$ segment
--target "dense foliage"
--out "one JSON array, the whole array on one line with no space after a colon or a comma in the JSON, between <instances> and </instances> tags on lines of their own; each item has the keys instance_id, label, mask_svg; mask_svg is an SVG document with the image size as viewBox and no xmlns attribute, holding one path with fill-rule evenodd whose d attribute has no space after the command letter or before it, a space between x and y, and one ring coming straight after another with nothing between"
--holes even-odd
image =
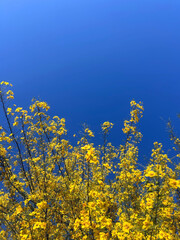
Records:
<instances>
[{"instance_id":1,"label":"dense foliage","mask_svg":"<svg viewBox=\"0 0 180 240\"><path fill-rule=\"evenodd\" d=\"M180 225L180 182L179 177L180 165L172 163L180 157L176 151L173 161L163 152L161 143L155 142L150 161L144 169L138 167L138 144L142 136L136 127L143 113L142 103L131 102L130 120L125 120L123 130L126 141L118 147L114 147L108 140L108 134L113 125L110 121L102 123L102 130L104 142L102 146L94 146L93 141L94 133L88 128L84 128L82 135L77 141L76 145L72 146L66 137L65 119L56 116L52 118L47 114L49 107L45 102L33 100L28 112L13 104L14 94L10 89L12 85L3 81L0 86L0 98L5 118L7 122L4 127L0 127L0 188L0 239L34 240L63 239L96 239L100 240L111 239L132 239L136 240L151 239L179 239ZM180 140L172 133L172 139L175 143L176 149L180 148Z\"/></svg>"}]
</instances>

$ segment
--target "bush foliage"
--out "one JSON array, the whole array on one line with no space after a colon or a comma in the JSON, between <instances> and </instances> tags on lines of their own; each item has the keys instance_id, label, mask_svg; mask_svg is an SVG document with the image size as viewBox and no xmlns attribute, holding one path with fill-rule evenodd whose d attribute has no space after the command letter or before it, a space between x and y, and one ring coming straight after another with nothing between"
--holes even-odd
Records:
<instances>
[{"instance_id":1,"label":"bush foliage","mask_svg":"<svg viewBox=\"0 0 180 240\"><path fill-rule=\"evenodd\" d=\"M84 128L83 133L74 146L68 141L66 136L65 119L56 116L52 118L47 114L49 107L46 102L34 100L28 111L13 104L14 94L10 89L12 85L7 82L1 82L0 89L0 98L6 121L6 125L0 127L0 188L0 239L4 240L11 239L15 240L72 239L86 240L93 239L101 240L112 239L136 240L179 239L180 225L180 182L179 177L180 165L176 164L163 152L161 143L155 142L149 163L142 169L138 167L138 145L142 136L137 128L137 124L142 116L144 110L141 102L137 103L133 100L130 104L130 119L125 121L123 129L125 136L125 142L118 147L113 146L108 140L108 134L114 124L105 121L101 126L104 141L101 146L94 146L93 141L94 133L88 128ZM175 143L176 149L180 148L180 140L171 133L172 139ZM178 159L180 155L176 151L173 159Z\"/></svg>"}]
</instances>

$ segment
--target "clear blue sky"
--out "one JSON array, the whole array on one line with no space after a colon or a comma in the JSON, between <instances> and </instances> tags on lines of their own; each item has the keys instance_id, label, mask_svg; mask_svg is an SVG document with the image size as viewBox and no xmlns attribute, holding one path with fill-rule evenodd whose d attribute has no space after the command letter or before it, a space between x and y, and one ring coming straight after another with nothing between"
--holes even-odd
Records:
<instances>
[{"instance_id":1,"label":"clear blue sky","mask_svg":"<svg viewBox=\"0 0 180 240\"><path fill-rule=\"evenodd\" d=\"M96 134L98 143L101 143L100 133L100 124L108 120L115 124L110 140L116 145L122 143L122 135L121 130L124 119L128 119L129 107L129 102L133 99L144 102L145 112L140 127L144 136L141 146L141 155L149 154L154 141L162 142L167 150L169 142L166 127L166 121L171 118L178 133L180 122L176 116L180 111L180 0L175 0L90 0L0 0L0 81L10 81L14 86L15 97L17 104L26 108L30 104L32 97L39 97L51 105L51 115L58 115L66 118L67 126L71 134L80 130L81 124L85 122Z\"/></svg>"}]
</instances>

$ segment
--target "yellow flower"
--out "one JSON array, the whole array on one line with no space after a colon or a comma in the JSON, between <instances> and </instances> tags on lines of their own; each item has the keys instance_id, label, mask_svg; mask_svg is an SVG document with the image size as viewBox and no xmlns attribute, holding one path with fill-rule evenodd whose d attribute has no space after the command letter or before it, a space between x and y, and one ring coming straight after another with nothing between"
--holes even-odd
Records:
<instances>
[{"instance_id":1,"label":"yellow flower","mask_svg":"<svg viewBox=\"0 0 180 240\"><path fill-rule=\"evenodd\" d=\"M158 235L159 238L161 239L165 239L166 233L165 235L164 231L160 230L159 234Z\"/></svg>"},{"instance_id":2,"label":"yellow flower","mask_svg":"<svg viewBox=\"0 0 180 240\"><path fill-rule=\"evenodd\" d=\"M7 108L7 114L10 114L12 110L12 108Z\"/></svg>"},{"instance_id":3,"label":"yellow flower","mask_svg":"<svg viewBox=\"0 0 180 240\"><path fill-rule=\"evenodd\" d=\"M46 201L42 201L39 203L37 203L38 208L42 209L46 209L48 206L47 202Z\"/></svg>"},{"instance_id":4,"label":"yellow flower","mask_svg":"<svg viewBox=\"0 0 180 240\"><path fill-rule=\"evenodd\" d=\"M86 234L85 236L83 236L82 240L86 240L88 238Z\"/></svg>"},{"instance_id":5,"label":"yellow flower","mask_svg":"<svg viewBox=\"0 0 180 240\"><path fill-rule=\"evenodd\" d=\"M80 225L81 221L78 217L75 221L74 226L74 230L77 231Z\"/></svg>"},{"instance_id":6,"label":"yellow flower","mask_svg":"<svg viewBox=\"0 0 180 240\"><path fill-rule=\"evenodd\" d=\"M16 212L17 214L21 213L23 209L22 208L21 206L20 206L16 208Z\"/></svg>"},{"instance_id":7,"label":"yellow flower","mask_svg":"<svg viewBox=\"0 0 180 240\"><path fill-rule=\"evenodd\" d=\"M20 112L22 109L22 107L18 107L15 111L16 112Z\"/></svg>"},{"instance_id":8,"label":"yellow flower","mask_svg":"<svg viewBox=\"0 0 180 240\"><path fill-rule=\"evenodd\" d=\"M7 96L7 99L14 99L14 96L10 95L11 96Z\"/></svg>"},{"instance_id":9,"label":"yellow flower","mask_svg":"<svg viewBox=\"0 0 180 240\"><path fill-rule=\"evenodd\" d=\"M103 232L100 232L99 236L99 240L107 240L108 238L107 239L107 234Z\"/></svg>"},{"instance_id":10,"label":"yellow flower","mask_svg":"<svg viewBox=\"0 0 180 240\"><path fill-rule=\"evenodd\" d=\"M89 202L88 205L90 209L92 209L97 205L93 202Z\"/></svg>"},{"instance_id":11,"label":"yellow flower","mask_svg":"<svg viewBox=\"0 0 180 240\"><path fill-rule=\"evenodd\" d=\"M14 161L14 166L17 166L18 162L16 161L18 160Z\"/></svg>"},{"instance_id":12,"label":"yellow flower","mask_svg":"<svg viewBox=\"0 0 180 240\"><path fill-rule=\"evenodd\" d=\"M7 99L14 99L14 95L13 97L14 93L10 90L5 94L9 95L7 97ZM7 85L7 84L6 83L6 85Z\"/></svg>"},{"instance_id":13,"label":"yellow flower","mask_svg":"<svg viewBox=\"0 0 180 240\"><path fill-rule=\"evenodd\" d=\"M132 227L131 223L127 222L123 222L123 230L124 232L129 233L129 232Z\"/></svg>"},{"instance_id":14,"label":"yellow flower","mask_svg":"<svg viewBox=\"0 0 180 240\"><path fill-rule=\"evenodd\" d=\"M46 227L46 223L44 222L36 222L33 227L34 230L40 228L45 229Z\"/></svg>"},{"instance_id":15,"label":"yellow flower","mask_svg":"<svg viewBox=\"0 0 180 240\"><path fill-rule=\"evenodd\" d=\"M103 167L104 165L107 169L111 169L110 165L107 163L103 164Z\"/></svg>"},{"instance_id":16,"label":"yellow flower","mask_svg":"<svg viewBox=\"0 0 180 240\"><path fill-rule=\"evenodd\" d=\"M10 85L10 86L12 85L8 82L3 81L2 80L1 85L5 84L3 85Z\"/></svg>"},{"instance_id":17,"label":"yellow flower","mask_svg":"<svg viewBox=\"0 0 180 240\"><path fill-rule=\"evenodd\" d=\"M4 157L6 156L7 151L5 149L1 144L0 147L0 155Z\"/></svg>"},{"instance_id":18,"label":"yellow flower","mask_svg":"<svg viewBox=\"0 0 180 240\"><path fill-rule=\"evenodd\" d=\"M106 133L112 128L114 124L113 124L108 121L106 123L105 121L102 125L102 130Z\"/></svg>"},{"instance_id":19,"label":"yellow flower","mask_svg":"<svg viewBox=\"0 0 180 240\"><path fill-rule=\"evenodd\" d=\"M136 103L133 99L130 103L131 107L136 105Z\"/></svg>"},{"instance_id":20,"label":"yellow flower","mask_svg":"<svg viewBox=\"0 0 180 240\"><path fill-rule=\"evenodd\" d=\"M14 122L13 125L13 126L17 126L18 124L18 122Z\"/></svg>"},{"instance_id":21,"label":"yellow flower","mask_svg":"<svg viewBox=\"0 0 180 240\"><path fill-rule=\"evenodd\" d=\"M180 188L180 180L173 179L169 179L169 185L173 188L175 189Z\"/></svg>"},{"instance_id":22,"label":"yellow flower","mask_svg":"<svg viewBox=\"0 0 180 240\"><path fill-rule=\"evenodd\" d=\"M85 131L86 134L87 132L90 137L94 137L94 135L92 131L88 128L86 128Z\"/></svg>"},{"instance_id":23,"label":"yellow flower","mask_svg":"<svg viewBox=\"0 0 180 240\"><path fill-rule=\"evenodd\" d=\"M147 177L153 177L158 175L153 171L152 170L148 171L145 175Z\"/></svg>"},{"instance_id":24,"label":"yellow flower","mask_svg":"<svg viewBox=\"0 0 180 240\"><path fill-rule=\"evenodd\" d=\"M141 227L145 230L149 229L153 224L152 220L151 222L150 220L150 216L146 216L148 217L145 219L143 223L143 227Z\"/></svg>"}]
</instances>

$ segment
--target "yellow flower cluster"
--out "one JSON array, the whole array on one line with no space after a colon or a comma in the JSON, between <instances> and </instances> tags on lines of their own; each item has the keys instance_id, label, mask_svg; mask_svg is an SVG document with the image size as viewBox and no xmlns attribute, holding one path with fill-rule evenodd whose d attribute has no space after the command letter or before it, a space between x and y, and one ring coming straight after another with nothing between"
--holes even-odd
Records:
<instances>
[{"instance_id":1,"label":"yellow flower cluster","mask_svg":"<svg viewBox=\"0 0 180 240\"><path fill-rule=\"evenodd\" d=\"M108 133L111 128L113 127L113 123L111 123L107 121L102 124L102 128L103 132Z\"/></svg>"},{"instance_id":2,"label":"yellow flower cluster","mask_svg":"<svg viewBox=\"0 0 180 240\"><path fill-rule=\"evenodd\" d=\"M12 87L12 86L13 85L8 82L2 81L0 84L3 85L8 86L8 85Z\"/></svg>"},{"instance_id":3,"label":"yellow flower cluster","mask_svg":"<svg viewBox=\"0 0 180 240\"><path fill-rule=\"evenodd\" d=\"M86 151L85 158L88 162L96 164L99 162L97 154L95 148L94 148L89 144L86 145L81 148L81 149Z\"/></svg>"},{"instance_id":4,"label":"yellow flower cluster","mask_svg":"<svg viewBox=\"0 0 180 240\"><path fill-rule=\"evenodd\" d=\"M143 107L141 102L137 103L133 100L130 104L132 109L131 109L130 113L131 117L130 120L125 120L124 123L124 128L122 129L123 133L127 134L127 138L129 141L133 138L131 137L134 136L136 140L141 140L142 136L143 135L139 132L137 130L136 124L137 124L142 116L144 108Z\"/></svg>"},{"instance_id":5,"label":"yellow flower cluster","mask_svg":"<svg viewBox=\"0 0 180 240\"><path fill-rule=\"evenodd\" d=\"M88 128L85 129L85 133L87 133L90 137L94 137L94 135L92 131Z\"/></svg>"},{"instance_id":6,"label":"yellow flower cluster","mask_svg":"<svg viewBox=\"0 0 180 240\"><path fill-rule=\"evenodd\" d=\"M31 111L32 112L34 112L37 107L39 111L39 109L43 109L47 111L50 109L50 108L46 102L35 101L29 108Z\"/></svg>"},{"instance_id":7,"label":"yellow flower cluster","mask_svg":"<svg viewBox=\"0 0 180 240\"><path fill-rule=\"evenodd\" d=\"M9 100L14 98L14 94L9 90L10 84L2 81L0 90L1 100L5 107L3 109L7 122L6 126L0 126L0 183L1 187L0 194L0 240L45 240L49 239L58 240L72 239L79 240L152 240L160 239L165 240L175 240L180 239L180 165L173 162L163 150L163 145L155 141L149 163L145 166L138 167L138 143L142 135L136 128L144 110L141 102L131 101L130 119L124 121L125 143L116 148L108 140L108 134L113 125L110 121L102 123L102 131L104 139L103 144L98 146L89 141L95 136L89 128L85 128L80 139L73 146L67 138L66 133L65 119L57 116L51 118L48 114L49 107L47 103L35 100L28 111L14 105ZM179 142L178 138L172 137L177 149ZM173 157L178 159L178 153ZM172 163L176 166L170 167Z\"/></svg>"}]
</instances>

